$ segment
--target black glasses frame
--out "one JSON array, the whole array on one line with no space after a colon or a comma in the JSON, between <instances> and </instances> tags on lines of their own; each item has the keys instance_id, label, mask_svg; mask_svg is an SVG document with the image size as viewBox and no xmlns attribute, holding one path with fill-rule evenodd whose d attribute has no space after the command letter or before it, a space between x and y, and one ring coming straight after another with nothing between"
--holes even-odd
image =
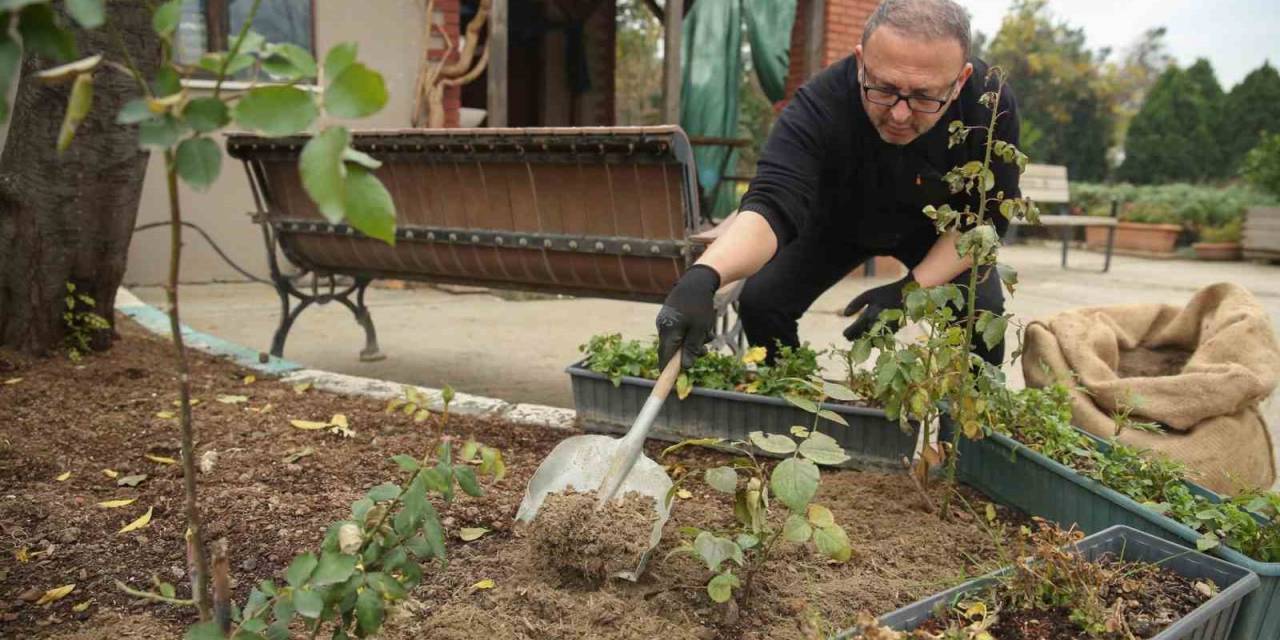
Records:
<instances>
[{"instance_id":1,"label":"black glasses frame","mask_svg":"<svg viewBox=\"0 0 1280 640\"><path fill-rule=\"evenodd\" d=\"M956 84L963 73L963 69L956 75L951 84L951 89L945 98L903 94L885 87L872 86L865 83L866 69L863 65L860 69L862 91L867 100L877 105L892 108L902 101L906 101L910 110L914 112L931 114L940 112L953 97L956 92ZM872 96L873 91L883 95Z\"/></svg>"}]
</instances>

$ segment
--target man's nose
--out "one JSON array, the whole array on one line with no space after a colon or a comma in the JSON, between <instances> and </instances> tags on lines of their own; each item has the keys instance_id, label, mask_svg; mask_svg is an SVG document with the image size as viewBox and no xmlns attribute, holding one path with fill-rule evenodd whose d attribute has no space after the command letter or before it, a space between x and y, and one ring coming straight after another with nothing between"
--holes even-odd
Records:
<instances>
[{"instance_id":1,"label":"man's nose","mask_svg":"<svg viewBox=\"0 0 1280 640\"><path fill-rule=\"evenodd\" d=\"M897 123L904 123L910 120L911 116L911 111L906 100L899 100L890 110L891 118Z\"/></svg>"}]
</instances>

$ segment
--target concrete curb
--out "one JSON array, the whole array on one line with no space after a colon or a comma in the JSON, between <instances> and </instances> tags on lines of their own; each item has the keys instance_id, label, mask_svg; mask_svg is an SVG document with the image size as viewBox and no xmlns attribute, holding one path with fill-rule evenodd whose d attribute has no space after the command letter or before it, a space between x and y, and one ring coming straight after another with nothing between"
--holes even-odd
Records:
<instances>
[{"instance_id":1,"label":"concrete curb","mask_svg":"<svg viewBox=\"0 0 1280 640\"><path fill-rule=\"evenodd\" d=\"M442 390L307 368L298 363L270 355L182 325L181 330L185 344L192 349L231 360L241 366L294 383L308 382L318 389L337 394L368 397L385 400L401 395L405 387L412 387L430 399L430 409L437 412L443 409ZM451 413L497 418L523 425L565 430L576 430L576 412L570 409L523 403L515 404L499 399L456 392L450 406ZM140 300L125 288L120 286L117 293L116 310L137 322L152 333L165 337L170 336L170 321L167 313Z\"/></svg>"}]
</instances>

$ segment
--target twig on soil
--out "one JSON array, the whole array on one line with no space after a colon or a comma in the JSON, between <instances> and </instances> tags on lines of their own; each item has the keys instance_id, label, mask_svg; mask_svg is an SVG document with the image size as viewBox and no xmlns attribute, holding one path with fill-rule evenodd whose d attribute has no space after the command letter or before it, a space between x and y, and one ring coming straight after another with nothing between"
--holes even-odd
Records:
<instances>
[{"instance_id":1,"label":"twig on soil","mask_svg":"<svg viewBox=\"0 0 1280 640\"><path fill-rule=\"evenodd\" d=\"M910 477L914 485L922 498L924 505L929 513L934 514L938 512L927 491L914 472L912 468L911 460L904 456L902 462L907 472L908 477Z\"/></svg>"},{"instance_id":2,"label":"twig on soil","mask_svg":"<svg viewBox=\"0 0 1280 640\"><path fill-rule=\"evenodd\" d=\"M127 594L138 598L182 606L195 606L195 601L190 599L183 599L168 597L152 592L136 590L119 580L115 580L115 585L121 590Z\"/></svg>"}]
</instances>

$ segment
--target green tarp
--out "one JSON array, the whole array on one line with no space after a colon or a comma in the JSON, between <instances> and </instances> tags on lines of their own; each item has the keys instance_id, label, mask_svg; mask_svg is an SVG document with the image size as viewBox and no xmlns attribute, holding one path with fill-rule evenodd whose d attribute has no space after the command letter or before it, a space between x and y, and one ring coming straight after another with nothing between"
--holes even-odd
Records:
<instances>
[{"instance_id":1,"label":"green tarp","mask_svg":"<svg viewBox=\"0 0 1280 640\"><path fill-rule=\"evenodd\" d=\"M697 0L685 18L681 56L682 82L681 126L692 137L735 138L738 132L739 89L744 66L742 40L744 29L751 49L752 63L769 100L782 100L789 61L790 36L795 14L795 0ZM696 146L695 151L699 181L710 210L702 212L719 220L737 206L731 183L722 183L721 176L736 165L736 153L724 146Z\"/></svg>"}]
</instances>

